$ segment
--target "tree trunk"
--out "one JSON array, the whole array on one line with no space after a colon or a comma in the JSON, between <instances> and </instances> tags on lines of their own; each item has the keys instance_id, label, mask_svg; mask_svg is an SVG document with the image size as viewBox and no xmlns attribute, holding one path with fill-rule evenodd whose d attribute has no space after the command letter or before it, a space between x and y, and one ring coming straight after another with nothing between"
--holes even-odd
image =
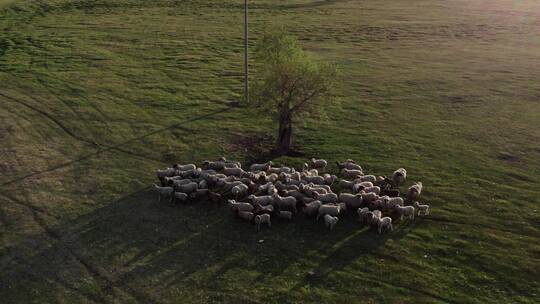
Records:
<instances>
[{"instance_id":1,"label":"tree trunk","mask_svg":"<svg viewBox=\"0 0 540 304\"><path fill-rule=\"evenodd\" d=\"M279 119L279 129L277 143L277 151L282 154L286 154L291 151L292 139L292 121L290 113L281 113Z\"/></svg>"}]
</instances>

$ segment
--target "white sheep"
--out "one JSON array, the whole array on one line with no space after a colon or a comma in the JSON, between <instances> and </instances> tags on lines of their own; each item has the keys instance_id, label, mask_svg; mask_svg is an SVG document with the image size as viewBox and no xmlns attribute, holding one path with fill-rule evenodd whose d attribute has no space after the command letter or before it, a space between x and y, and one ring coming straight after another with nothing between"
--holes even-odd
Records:
<instances>
[{"instance_id":1,"label":"white sheep","mask_svg":"<svg viewBox=\"0 0 540 304\"><path fill-rule=\"evenodd\" d=\"M423 186L422 182L417 182L408 188L407 198L409 202L414 200L418 199L418 198L422 192Z\"/></svg>"},{"instance_id":2,"label":"white sheep","mask_svg":"<svg viewBox=\"0 0 540 304\"><path fill-rule=\"evenodd\" d=\"M319 219L321 215L325 215L328 214L334 216L338 216L340 213L340 206L335 205L331 204L323 204L325 205L321 205L318 210L318 215L316 219L317 220Z\"/></svg>"},{"instance_id":3,"label":"white sheep","mask_svg":"<svg viewBox=\"0 0 540 304\"><path fill-rule=\"evenodd\" d=\"M309 168L314 169L320 169L324 171L327 165L328 164L326 160L322 159L317 159L313 158L308 162Z\"/></svg>"},{"instance_id":4,"label":"white sheep","mask_svg":"<svg viewBox=\"0 0 540 304\"><path fill-rule=\"evenodd\" d=\"M250 170L253 171L265 171L269 169L273 164L272 160L267 162L262 164L253 164L250 166Z\"/></svg>"},{"instance_id":5,"label":"white sheep","mask_svg":"<svg viewBox=\"0 0 540 304\"><path fill-rule=\"evenodd\" d=\"M404 217L410 218L410 219L414 220L415 212L415 208L412 206L404 206L404 207L397 205L396 208L397 213L401 216L401 221L405 220L404 219Z\"/></svg>"},{"instance_id":6,"label":"white sheep","mask_svg":"<svg viewBox=\"0 0 540 304\"><path fill-rule=\"evenodd\" d=\"M354 193L358 193L365 189L366 188L370 188L374 186L373 183L367 181L365 182L359 182L355 180L355 183L352 188L352 192Z\"/></svg>"},{"instance_id":7,"label":"white sheep","mask_svg":"<svg viewBox=\"0 0 540 304\"><path fill-rule=\"evenodd\" d=\"M339 220L340 219L336 216L332 216L328 214L325 214L324 216L325 226L331 230L333 230L334 227Z\"/></svg>"},{"instance_id":8,"label":"white sheep","mask_svg":"<svg viewBox=\"0 0 540 304\"><path fill-rule=\"evenodd\" d=\"M394 185L398 187L404 183L405 182L407 173L405 169L404 168L400 168L393 172L391 179Z\"/></svg>"},{"instance_id":9,"label":"white sheep","mask_svg":"<svg viewBox=\"0 0 540 304\"><path fill-rule=\"evenodd\" d=\"M251 203L255 205L258 204L264 206L271 204L274 202L274 198L272 195L258 196L253 195L249 195L247 198Z\"/></svg>"},{"instance_id":10,"label":"white sheep","mask_svg":"<svg viewBox=\"0 0 540 304\"><path fill-rule=\"evenodd\" d=\"M341 174L346 178L356 178L359 176L363 176L363 172L360 170L354 169L350 170L345 168L341 170Z\"/></svg>"},{"instance_id":11,"label":"white sheep","mask_svg":"<svg viewBox=\"0 0 540 304\"><path fill-rule=\"evenodd\" d=\"M316 200L307 204L303 207L303 211L306 215L311 216L315 216L318 212L319 208L322 206L322 202L317 200Z\"/></svg>"},{"instance_id":12,"label":"white sheep","mask_svg":"<svg viewBox=\"0 0 540 304\"><path fill-rule=\"evenodd\" d=\"M318 176L319 174L317 169L311 169L307 170L309 169L304 168L302 172L301 176Z\"/></svg>"},{"instance_id":13,"label":"white sheep","mask_svg":"<svg viewBox=\"0 0 540 304\"><path fill-rule=\"evenodd\" d=\"M285 209L291 211L295 213L297 212L297 207L296 209L297 202L296 198L292 196L283 197L276 193L277 194L271 195L274 199L274 203L280 208L278 209Z\"/></svg>"},{"instance_id":14,"label":"white sheep","mask_svg":"<svg viewBox=\"0 0 540 304\"><path fill-rule=\"evenodd\" d=\"M177 201L184 202L188 200L189 199L189 195L185 193L181 192L174 192L174 197Z\"/></svg>"},{"instance_id":15,"label":"white sheep","mask_svg":"<svg viewBox=\"0 0 540 304\"><path fill-rule=\"evenodd\" d=\"M162 179L166 177L171 177L174 175L175 171L175 169L171 168L165 168L167 169L160 170L156 170L156 176L160 179Z\"/></svg>"},{"instance_id":16,"label":"white sheep","mask_svg":"<svg viewBox=\"0 0 540 304\"><path fill-rule=\"evenodd\" d=\"M256 204L254 209L254 213L259 214L272 214L274 211L274 207L273 205L269 205L263 206L259 204Z\"/></svg>"},{"instance_id":17,"label":"white sheep","mask_svg":"<svg viewBox=\"0 0 540 304\"><path fill-rule=\"evenodd\" d=\"M207 189L198 189L196 190L190 194L190 198L192 199L199 200L205 198L209 195L209 190Z\"/></svg>"},{"instance_id":18,"label":"white sheep","mask_svg":"<svg viewBox=\"0 0 540 304\"><path fill-rule=\"evenodd\" d=\"M325 181L324 177L320 176L304 176L303 175L302 180L308 183L312 183L320 185L325 184Z\"/></svg>"},{"instance_id":19,"label":"white sheep","mask_svg":"<svg viewBox=\"0 0 540 304\"><path fill-rule=\"evenodd\" d=\"M231 190L231 194L237 199L241 197L246 195L248 190L249 189L247 185L243 184L238 184L240 185L234 186Z\"/></svg>"},{"instance_id":20,"label":"white sheep","mask_svg":"<svg viewBox=\"0 0 540 304\"><path fill-rule=\"evenodd\" d=\"M247 211L252 212L254 208L254 206L249 203L241 202L237 202L234 200L228 200L230 209L235 212L242 211Z\"/></svg>"},{"instance_id":21,"label":"white sheep","mask_svg":"<svg viewBox=\"0 0 540 304\"><path fill-rule=\"evenodd\" d=\"M363 201L366 202L373 202L379 199L379 195L373 192L369 192L371 193L360 193Z\"/></svg>"},{"instance_id":22,"label":"white sheep","mask_svg":"<svg viewBox=\"0 0 540 304\"><path fill-rule=\"evenodd\" d=\"M360 176L356 179L359 180L361 182L369 182L374 183L378 180L377 179L375 175L364 175Z\"/></svg>"},{"instance_id":23,"label":"white sheep","mask_svg":"<svg viewBox=\"0 0 540 304\"><path fill-rule=\"evenodd\" d=\"M189 194L193 192L198 189L198 184L194 182L190 182L190 183L178 185L175 185L175 189L179 192L183 192L184 193Z\"/></svg>"},{"instance_id":24,"label":"white sheep","mask_svg":"<svg viewBox=\"0 0 540 304\"><path fill-rule=\"evenodd\" d=\"M193 170L197 169L196 165L192 164L181 165L179 164L175 164L172 168L178 171L184 171Z\"/></svg>"},{"instance_id":25,"label":"white sheep","mask_svg":"<svg viewBox=\"0 0 540 304\"><path fill-rule=\"evenodd\" d=\"M294 170L289 167L281 166L283 167L272 167L266 170L268 173L272 173L276 174L285 173L290 174Z\"/></svg>"},{"instance_id":26,"label":"white sheep","mask_svg":"<svg viewBox=\"0 0 540 304\"><path fill-rule=\"evenodd\" d=\"M241 177L243 173L245 173L246 172L242 169L237 167L232 167L234 168L224 168L222 173L228 176L232 176Z\"/></svg>"},{"instance_id":27,"label":"white sheep","mask_svg":"<svg viewBox=\"0 0 540 304\"><path fill-rule=\"evenodd\" d=\"M352 190L355 183L354 181L348 181L344 179L341 179L338 184L340 188L345 189L347 189Z\"/></svg>"},{"instance_id":28,"label":"white sheep","mask_svg":"<svg viewBox=\"0 0 540 304\"><path fill-rule=\"evenodd\" d=\"M160 202L162 196L168 196L171 202L173 198L174 188L170 187L161 187L154 184L154 188L158 194L158 202Z\"/></svg>"},{"instance_id":29,"label":"white sheep","mask_svg":"<svg viewBox=\"0 0 540 304\"><path fill-rule=\"evenodd\" d=\"M362 170L361 166L357 164L352 160L348 160L342 163L340 163L336 161L337 166L339 170L345 169L352 170L358 170L362 171Z\"/></svg>"},{"instance_id":30,"label":"white sheep","mask_svg":"<svg viewBox=\"0 0 540 304\"><path fill-rule=\"evenodd\" d=\"M362 206L363 200L361 194L355 194L357 195L346 193L340 193L339 196L339 202L345 203L348 208L348 209L353 210L357 209Z\"/></svg>"},{"instance_id":31,"label":"white sheep","mask_svg":"<svg viewBox=\"0 0 540 304\"><path fill-rule=\"evenodd\" d=\"M202 163L202 167L203 169L222 170L224 167L224 162L220 161L216 161L216 162L207 160Z\"/></svg>"},{"instance_id":32,"label":"white sheep","mask_svg":"<svg viewBox=\"0 0 540 304\"><path fill-rule=\"evenodd\" d=\"M417 200L415 203L414 201L414 206L418 211L418 216L423 215L428 215L430 212L430 206L426 204L419 204L419 203Z\"/></svg>"},{"instance_id":33,"label":"white sheep","mask_svg":"<svg viewBox=\"0 0 540 304\"><path fill-rule=\"evenodd\" d=\"M359 219L361 223L371 224L373 221L374 214L366 207L356 210L359 216Z\"/></svg>"},{"instance_id":34,"label":"white sheep","mask_svg":"<svg viewBox=\"0 0 540 304\"><path fill-rule=\"evenodd\" d=\"M380 187L376 186L372 186L374 187L368 187L363 190L367 193L374 193L378 195L379 195L381 190Z\"/></svg>"},{"instance_id":35,"label":"white sheep","mask_svg":"<svg viewBox=\"0 0 540 304\"><path fill-rule=\"evenodd\" d=\"M391 231L393 230L392 221L393 220L389 217L377 218L376 216L375 220L378 228L378 233L381 234L383 229L384 228L388 229Z\"/></svg>"},{"instance_id":36,"label":"white sheep","mask_svg":"<svg viewBox=\"0 0 540 304\"><path fill-rule=\"evenodd\" d=\"M257 231L260 231L260 228L261 224L267 224L269 228L270 226L271 228L270 214L261 214L255 216L254 221L255 222Z\"/></svg>"},{"instance_id":37,"label":"white sheep","mask_svg":"<svg viewBox=\"0 0 540 304\"><path fill-rule=\"evenodd\" d=\"M399 197L395 197L383 196L382 199L384 208L389 209L395 209L397 205L398 206L404 206L404 202L403 198Z\"/></svg>"},{"instance_id":38,"label":"white sheep","mask_svg":"<svg viewBox=\"0 0 540 304\"><path fill-rule=\"evenodd\" d=\"M319 200L323 203L337 203L338 199L338 198L337 194L334 193L320 194L316 192L313 193L313 198L317 199L315 200Z\"/></svg>"},{"instance_id":39,"label":"white sheep","mask_svg":"<svg viewBox=\"0 0 540 304\"><path fill-rule=\"evenodd\" d=\"M325 174L323 175L324 181L327 185L331 185L339 178L335 175Z\"/></svg>"}]
</instances>

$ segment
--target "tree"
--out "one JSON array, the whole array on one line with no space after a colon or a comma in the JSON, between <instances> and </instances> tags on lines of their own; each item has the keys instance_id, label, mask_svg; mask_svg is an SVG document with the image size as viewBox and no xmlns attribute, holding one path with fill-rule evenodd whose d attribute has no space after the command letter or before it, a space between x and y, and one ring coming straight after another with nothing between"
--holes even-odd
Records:
<instances>
[{"instance_id":1,"label":"tree","mask_svg":"<svg viewBox=\"0 0 540 304\"><path fill-rule=\"evenodd\" d=\"M289 35L283 30L274 30L265 33L256 48L255 55L257 66L257 72L253 81L252 90L251 105L265 111L270 111L278 121L278 129L276 151L281 154L287 154L291 152L293 129L293 122L302 115L311 114L319 110L324 101L330 100L333 83L335 79L336 70L331 64L321 62L312 55L303 51L296 37Z\"/></svg>"}]
</instances>

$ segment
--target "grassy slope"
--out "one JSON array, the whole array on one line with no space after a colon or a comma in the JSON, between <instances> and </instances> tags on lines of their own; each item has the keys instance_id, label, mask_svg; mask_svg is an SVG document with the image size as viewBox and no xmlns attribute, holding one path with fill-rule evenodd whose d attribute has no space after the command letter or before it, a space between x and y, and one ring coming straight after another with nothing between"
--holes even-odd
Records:
<instances>
[{"instance_id":1,"label":"grassy slope","mask_svg":"<svg viewBox=\"0 0 540 304\"><path fill-rule=\"evenodd\" d=\"M374 302L445 303L537 302L539 296L540 234L539 197L540 143L540 4L536 1L333 1L312 6L308 1L258 1L252 10L252 35L255 39L266 24L283 24L300 37L305 47L341 65L339 102L328 106L326 121L310 120L298 128L297 142L307 154L334 160L354 157L370 172L385 174L400 166L408 167L412 180L422 180L426 186L425 200L433 205L433 216L398 226L397 231L380 238L346 219L331 233L305 219L293 224L276 224L272 230L254 234L252 228L227 216L223 208L159 206L145 188L153 181L152 170L173 161L196 161L224 154L246 157L228 145L236 135L248 132L274 132L269 118L228 105L241 94L241 1L50 1L23 1L0 10L0 142L0 296L7 303L38 302ZM302 159L282 158L286 163L299 164Z\"/></svg>"}]
</instances>

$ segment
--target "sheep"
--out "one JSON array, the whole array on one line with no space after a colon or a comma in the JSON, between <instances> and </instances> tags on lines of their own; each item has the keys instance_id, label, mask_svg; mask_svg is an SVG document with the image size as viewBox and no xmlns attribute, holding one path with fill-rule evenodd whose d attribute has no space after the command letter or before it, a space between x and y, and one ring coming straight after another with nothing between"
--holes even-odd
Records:
<instances>
[{"instance_id":1,"label":"sheep","mask_svg":"<svg viewBox=\"0 0 540 304\"><path fill-rule=\"evenodd\" d=\"M358 181L363 182L368 182L375 183L377 180L376 176L372 175L362 175L357 178Z\"/></svg>"},{"instance_id":2,"label":"sheep","mask_svg":"<svg viewBox=\"0 0 540 304\"><path fill-rule=\"evenodd\" d=\"M376 223L378 228L378 233L381 234L384 227L390 230L391 231L393 230L392 221L393 220L389 217L384 217L382 218L375 218Z\"/></svg>"},{"instance_id":3,"label":"sheep","mask_svg":"<svg viewBox=\"0 0 540 304\"><path fill-rule=\"evenodd\" d=\"M278 174L274 173L272 173L268 175L265 178L266 182L268 182L275 183L278 179L279 178Z\"/></svg>"},{"instance_id":4,"label":"sheep","mask_svg":"<svg viewBox=\"0 0 540 304\"><path fill-rule=\"evenodd\" d=\"M240 184L236 186L234 186L231 190L231 194L237 199L241 197L246 195L249 187L244 184Z\"/></svg>"},{"instance_id":5,"label":"sheep","mask_svg":"<svg viewBox=\"0 0 540 304\"><path fill-rule=\"evenodd\" d=\"M219 205L223 202L223 198L222 198L221 194L209 191L208 195L211 202L216 204Z\"/></svg>"},{"instance_id":6,"label":"sheep","mask_svg":"<svg viewBox=\"0 0 540 304\"><path fill-rule=\"evenodd\" d=\"M373 218L374 220L379 219L383 218L382 217L382 211L378 210L374 210L372 211L373 213Z\"/></svg>"},{"instance_id":7,"label":"sheep","mask_svg":"<svg viewBox=\"0 0 540 304\"><path fill-rule=\"evenodd\" d=\"M312 193L314 194L313 197L317 200L319 200L324 203L335 203L338 201L338 197L337 194L334 193L320 194L316 192Z\"/></svg>"},{"instance_id":8,"label":"sheep","mask_svg":"<svg viewBox=\"0 0 540 304\"><path fill-rule=\"evenodd\" d=\"M332 216L328 214L325 214L324 216L325 226L331 230L333 230L334 227L339 220L339 218L335 216Z\"/></svg>"},{"instance_id":9,"label":"sheep","mask_svg":"<svg viewBox=\"0 0 540 304\"><path fill-rule=\"evenodd\" d=\"M321 185L325 184L325 178L321 176L304 176L303 175L302 180L307 182L308 183L312 183L316 184Z\"/></svg>"},{"instance_id":10,"label":"sheep","mask_svg":"<svg viewBox=\"0 0 540 304\"><path fill-rule=\"evenodd\" d=\"M228 160L224 157L222 157L217 161L220 161L224 163L225 164L232 164L236 167L238 168L242 168L242 166L240 162L232 160Z\"/></svg>"},{"instance_id":11,"label":"sheep","mask_svg":"<svg viewBox=\"0 0 540 304\"><path fill-rule=\"evenodd\" d=\"M298 202L299 201L302 201L305 196L304 194L297 190L284 190L283 193L286 196L292 196L296 198Z\"/></svg>"},{"instance_id":12,"label":"sheep","mask_svg":"<svg viewBox=\"0 0 540 304\"><path fill-rule=\"evenodd\" d=\"M236 211L234 212L241 211L247 211L252 212L254 208L254 206L249 203L241 202L236 202L236 200L228 200L231 211Z\"/></svg>"},{"instance_id":13,"label":"sheep","mask_svg":"<svg viewBox=\"0 0 540 304\"><path fill-rule=\"evenodd\" d=\"M180 187L182 185L193 183L191 179L177 179L175 180L169 180L169 185L175 188Z\"/></svg>"},{"instance_id":14,"label":"sheep","mask_svg":"<svg viewBox=\"0 0 540 304\"><path fill-rule=\"evenodd\" d=\"M177 201L184 202L188 200L189 199L189 195L185 193L181 192L174 192L174 199Z\"/></svg>"},{"instance_id":15,"label":"sheep","mask_svg":"<svg viewBox=\"0 0 540 304\"><path fill-rule=\"evenodd\" d=\"M258 215L261 214L272 214L274 211L274 207L273 205L269 205L263 206L259 204L256 204L254 209L254 213Z\"/></svg>"},{"instance_id":16,"label":"sheep","mask_svg":"<svg viewBox=\"0 0 540 304\"><path fill-rule=\"evenodd\" d=\"M238 211L238 217L240 217L242 219L250 222L253 221L254 217L255 217L254 213L253 213L249 211Z\"/></svg>"},{"instance_id":17,"label":"sheep","mask_svg":"<svg viewBox=\"0 0 540 304\"><path fill-rule=\"evenodd\" d=\"M400 196L400 191L397 189L381 189L380 194L381 196L398 197Z\"/></svg>"},{"instance_id":18,"label":"sheep","mask_svg":"<svg viewBox=\"0 0 540 304\"><path fill-rule=\"evenodd\" d=\"M383 201L383 206L388 209L392 208L396 208L396 206L404 206L404 202L403 198L399 197L392 197L384 196L382 197L381 197Z\"/></svg>"},{"instance_id":19,"label":"sheep","mask_svg":"<svg viewBox=\"0 0 540 304\"><path fill-rule=\"evenodd\" d=\"M345 168L341 170L341 174L346 178L356 178L363 175L363 171L354 169L350 170Z\"/></svg>"},{"instance_id":20,"label":"sheep","mask_svg":"<svg viewBox=\"0 0 540 304\"><path fill-rule=\"evenodd\" d=\"M216 162L206 160L206 161L203 162L201 167L204 169L221 170L224 168L224 162L220 161L216 161Z\"/></svg>"},{"instance_id":21,"label":"sheep","mask_svg":"<svg viewBox=\"0 0 540 304\"><path fill-rule=\"evenodd\" d=\"M260 228L261 224L267 224L269 228L270 227L271 227L270 215L268 214L262 214L260 215L256 215L254 219L254 223L255 221L257 231L260 231Z\"/></svg>"},{"instance_id":22,"label":"sheep","mask_svg":"<svg viewBox=\"0 0 540 304\"><path fill-rule=\"evenodd\" d=\"M400 168L393 172L393 173L391 177L392 184L398 187L404 183L405 182L407 173L405 169L404 168Z\"/></svg>"},{"instance_id":23,"label":"sheep","mask_svg":"<svg viewBox=\"0 0 540 304\"><path fill-rule=\"evenodd\" d=\"M204 179L200 181L198 185L198 188L201 189L208 189L208 182Z\"/></svg>"},{"instance_id":24,"label":"sheep","mask_svg":"<svg viewBox=\"0 0 540 304\"><path fill-rule=\"evenodd\" d=\"M276 168L278 167L274 168L272 167L266 170L266 172L271 173L277 174L284 173L290 174L295 169L291 169L290 167L281 166L283 167Z\"/></svg>"},{"instance_id":25,"label":"sheep","mask_svg":"<svg viewBox=\"0 0 540 304\"><path fill-rule=\"evenodd\" d=\"M379 197L376 193L372 192L368 193L361 193L362 200L365 202L373 202L380 198Z\"/></svg>"},{"instance_id":26,"label":"sheep","mask_svg":"<svg viewBox=\"0 0 540 304\"><path fill-rule=\"evenodd\" d=\"M244 184L240 181L234 181L230 182L223 180L219 180L216 186L223 187L224 191L229 191L234 187L238 185Z\"/></svg>"},{"instance_id":27,"label":"sheep","mask_svg":"<svg viewBox=\"0 0 540 304\"><path fill-rule=\"evenodd\" d=\"M223 165L224 170L225 169L230 168L241 168L241 164L238 162L227 162L223 163Z\"/></svg>"},{"instance_id":28,"label":"sheep","mask_svg":"<svg viewBox=\"0 0 540 304\"><path fill-rule=\"evenodd\" d=\"M164 196L169 196L170 201L172 201L173 198L174 188L170 187L161 187L154 184L154 188L158 194L158 202L161 202L161 197Z\"/></svg>"},{"instance_id":29,"label":"sheep","mask_svg":"<svg viewBox=\"0 0 540 304\"><path fill-rule=\"evenodd\" d=\"M279 208L280 209L284 209L295 212L296 214L297 210L296 206L297 202L296 198L292 196L282 197L278 194L274 194L272 197L274 198L274 202Z\"/></svg>"},{"instance_id":30,"label":"sheep","mask_svg":"<svg viewBox=\"0 0 540 304\"><path fill-rule=\"evenodd\" d=\"M176 165L173 165L173 169L177 170L178 171L184 171L193 170L197 169L196 165L192 164L182 165L178 164L174 164Z\"/></svg>"},{"instance_id":31,"label":"sheep","mask_svg":"<svg viewBox=\"0 0 540 304\"><path fill-rule=\"evenodd\" d=\"M401 217L401 221L405 220L404 219L404 217L410 218L410 219L414 220L415 212L415 208L412 206L405 206L403 207L398 205L397 204L396 209L398 213Z\"/></svg>"},{"instance_id":32,"label":"sheep","mask_svg":"<svg viewBox=\"0 0 540 304\"><path fill-rule=\"evenodd\" d=\"M325 174L324 176L323 174L324 181L327 185L331 185L338 179L336 175Z\"/></svg>"},{"instance_id":33,"label":"sheep","mask_svg":"<svg viewBox=\"0 0 540 304\"><path fill-rule=\"evenodd\" d=\"M322 159L318 159L312 158L308 163L310 169L321 169L323 172L328 164L326 160Z\"/></svg>"},{"instance_id":34,"label":"sheep","mask_svg":"<svg viewBox=\"0 0 540 304\"><path fill-rule=\"evenodd\" d=\"M190 194L190 198L196 200L201 200L199 199L207 198L208 194L209 194L209 190L207 189L198 189L196 190Z\"/></svg>"},{"instance_id":35,"label":"sheep","mask_svg":"<svg viewBox=\"0 0 540 304\"><path fill-rule=\"evenodd\" d=\"M372 186L374 187L369 187L364 189L365 192L368 193L374 193L378 195L379 195L381 190L380 187L376 186Z\"/></svg>"},{"instance_id":36,"label":"sheep","mask_svg":"<svg viewBox=\"0 0 540 304\"><path fill-rule=\"evenodd\" d=\"M276 185L273 185L276 189L280 191L287 190L300 190L299 186L295 185L287 185L282 183L282 182L279 181L274 184Z\"/></svg>"},{"instance_id":37,"label":"sheep","mask_svg":"<svg viewBox=\"0 0 540 304\"><path fill-rule=\"evenodd\" d=\"M409 202L410 202L418 198L422 192L423 186L422 182L416 182L416 183L409 187L408 189L407 198Z\"/></svg>"},{"instance_id":38,"label":"sheep","mask_svg":"<svg viewBox=\"0 0 540 304\"><path fill-rule=\"evenodd\" d=\"M338 216L340 213L340 206L338 206L330 204L324 204L319 207L318 212L316 219L317 220L319 219L321 215L325 215L328 214L334 216Z\"/></svg>"},{"instance_id":39,"label":"sheep","mask_svg":"<svg viewBox=\"0 0 540 304\"><path fill-rule=\"evenodd\" d=\"M175 184L175 189L179 192L181 192L189 194L192 192L193 192L198 189L198 184L194 182L190 182L190 183L178 185L176 186Z\"/></svg>"},{"instance_id":40,"label":"sheep","mask_svg":"<svg viewBox=\"0 0 540 304\"><path fill-rule=\"evenodd\" d=\"M300 184L299 190L307 195L312 196L316 192L320 194L326 194L328 193L327 189L321 187L317 187L303 184Z\"/></svg>"},{"instance_id":41,"label":"sheep","mask_svg":"<svg viewBox=\"0 0 540 304\"><path fill-rule=\"evenodd\" d=\"M175 169L171 168L167 168L162 170L160 169L156 170L156 176L160 179L167 177L170 177L174 175L175 171Z\"/></svg>"},{"instance_id":42,"label":"sheep","mask_svg":"<svg viewBox=\"0 0 540 304\"><path fill-rule=\"evenodd\" d=\"M232 168L225 168L223 169L223 173L228 176L232 176L241 177L241 175L245 172L243 169L236 167Z\"/></svg>"},{"instance_id":43,"label":"sheep","mask_svg":"<svg viewBox=\"0 0 540 304\"><path fill-rule=\"evenodd\" d=\"M343 189L345 189L352 190L355 183L354 181L348 181L344 179L341 179L338 184L339 187Z\"/></svg>"},{"instance_id":44,"label":"sheep","mask_svg":"<svg viewBox=\"0 0 540 304\"><path fill-rule=\"evenodd\" d=\"M423 215L428 215L430 212L430 206L426 204L419 204L419 203L417 200L415 203L414 201L414 206L418 211L418 216L420 216L422 212L422 216Z\"/></svg>"},{"instance_id":45,"label":"sheep","mask_svg":"<svg viewBox=\"0 0 540 304\"><path fill-rule=\"evenodd\" d=\"M292 220L293 216L293 213L289 211L279 211L277 214L278 217L284 219L288 220Z\"/></svg>"},{"instance_id":46,"label":"sheep","mask_svg":"<svg viewBox=\"0 0 540 304\"><path fill-rule=\"evenodd\" d=\"M326 190L328 194L329 193L332 193L332 190L330 186L328 185L316 185L312 183L309 183L308 186L314 188L312 187L318 188L322 188Z\"/></svg>"},{"instance_id":47,"label":"sheep","mask_svg":"<svg viewBox=\"0 0 540 304\"><path fill-rule=\"evenodd\" d=\"M357 182L355 179L355 183L352 188L352 192L354 193L358 193L366 188L369 188L374 187L373 183L367 181L365 182Z\"/></svg>"},{"instance_id":48,"label":"sheep","mask_svg":"<svg viewBox=\"0 0 540 304\"><path fill-rule=\"evenodd\" d=\"M354 194L345 193L341 193L339 196L339 202L345 203L348 208L348 209L353 210L358 209L362 204L363 200L361 194L353 195Z\"/></svg>"},{"instance_id":49,"label":"sheep","mask_svg":"<svg viewBox=\"0 0 540 304\"><path fill-rule=\"evenodd\" d=\"M318 176L319 174L317 169L313 169L307 170L309 169L305 169L303 170L301 175L306 176Z\"/></svg>"},{"instance_id":50,"label":"sheep","mask_svg":"<svg viewBox=\"0 0 540 304\"><path fill-rule=\"evenodd\" d=\"M318 213L319 208L322 206L322 202L317 200L316 200L307 204L303 207L303 211L306 215L311 216L313 216Z\"/></svg>"},{"instance_id":51,"label":"sheep","mask_svg":"<svg viewBox=\"0 0 540 304\"><path fill-rule=\"evenodd\" d=\"M251 195L250 195L246 198L253 204L259 204L263 206L265 206L273 203L274 201L274 197L271 195L259 196Z\"/></svg>"},{"instance_id":52,"label":"sheep","mask_svg":"<svg viewBox=\"0 0 540 304\"><path fill-rule=\"evenodd\" d=\"M357 211L357 212L359 216L359 220L361 223L370 224L373 222L374 215L375 214L368 209L370 208L365 207L363 208L359 208Z\"/></svg>"},{"instance_id":53,"label":"sheep","mask_svg":"<svg viewBox=\"0 0 540 304\"><path fill-rule=\"evenodd\" d=\"M337 161L336 160L336 164L339 170L345 169L352 170L358 170L362 171L362 170L361 166L355 163L354 161L349 159L347 161L340 163Z\"/></svg>"}]
</instances>

